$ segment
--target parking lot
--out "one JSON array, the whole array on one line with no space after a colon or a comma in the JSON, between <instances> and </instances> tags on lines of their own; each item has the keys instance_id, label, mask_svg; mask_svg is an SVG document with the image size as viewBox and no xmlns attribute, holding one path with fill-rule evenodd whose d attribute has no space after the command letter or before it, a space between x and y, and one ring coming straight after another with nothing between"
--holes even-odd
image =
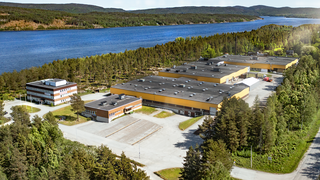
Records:
<instances>
[{"instance_id":1,"label":"parking lot","mask_svg":"<svg viewBox=\"0 0 320 180\"><path fill-rule=\"evenodd\" d=\"M279 75L273 74L273 78L272 76L273 81L272 82L268 82L264 81L261 79L259 79L259 85L254 89L250 91L249 96L249 97L245 99L245 103L246 101L248 103L250 107L254 104L254 99L255 101L256 96L258 96L261 102L261 104L265 104L267 100L268 97L274 92L275 92L276 87L280 85L281 84L283 80L283 76L281 75Z\"/></svg>"},{"instance_id":2,"label":"parking lot","mask_svg":"<svg viewBox=\"0 0 320 180\"><path fill-rule=\"evenodd\" d=\"M90 123L86 123L85 125L78 126L77 129L103 137L114 140L118 142L124 143L128 144L133 145L141 141L156 132L163 127L155 123L145 120L136 118L129 116L125 116L121 118L120 118L113 122L109 123L97 122L91 121Z\"/></svg>"}]
</instances>

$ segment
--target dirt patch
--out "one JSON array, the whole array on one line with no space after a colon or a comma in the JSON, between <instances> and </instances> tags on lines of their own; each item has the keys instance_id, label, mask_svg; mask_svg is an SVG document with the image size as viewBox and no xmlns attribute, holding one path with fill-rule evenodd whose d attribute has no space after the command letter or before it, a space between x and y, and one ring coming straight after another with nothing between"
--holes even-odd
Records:
<instances>
[{"instance_id":1,"label":"dirt patch","mask_svg":"<svg viewBox=\"0 0 320 180\"><path fill-rule=\"evenodd\" d=\"M64 21L60 19L55 19L52 23L48 25L39 23L37 23L30 21L26 22L25 20L16 20L8 22L0 26L0 28L1 28L8 29L6 28L17 30L21 30L26 29L30 30L45 29L52 27L59 28L66 28L74 26L75 25L66 25L65 21Z\"/></svg>"},{"instance_id":2,"label":"dirt patch","mask_svg":"<svg viewBox=\"0 0 320 180\"><path fill-rule=\"evenodd\" d=\"M11 14L5 13L0 13L0 16L9 16Z\"/></svg>"},{"instance_id":3,"label":"dirt patch","mask_svg":"<svg viewBox=\"0 0 320 180\"><path fill-rule=\"evenodd\" d=\"M95 29L99 29L104 28L104 27L98 24L93 24L93 25Z\"/></svg>"}]
</instances>

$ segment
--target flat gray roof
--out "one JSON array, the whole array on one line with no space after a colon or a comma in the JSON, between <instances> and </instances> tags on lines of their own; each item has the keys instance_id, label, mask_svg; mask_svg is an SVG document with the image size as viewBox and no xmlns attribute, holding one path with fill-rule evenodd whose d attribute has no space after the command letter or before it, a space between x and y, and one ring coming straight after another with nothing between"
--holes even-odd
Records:
<instances>
[{"instance_id":1,"label":"flat gray roof","mask_svg":"<svg viewBox=\"0 0 320 180\"><path fill-rule=\"evenodd\" d=\"M54 86L46 85L41 82L44 80L38 80L40 81L36 81L27 83L25 84L28 85L42 88L47 89L52 89L52 90L65 87L72 85L76 85L78 83L73 82L70 82L66 81L68 82L64 85L58 86ZM53 79L51 80L50 81L54 82L52 81L58 82L63 80L61 79Z\"/></svg>"},{"instance_id":2,"label":"flat gray roof","mask_svg":"<svg viewBox=\"0 0 320 180\"><path fill-rule=\"evenodd\" d=\"M214 58L208 60L211 61L223 61L232 62L251 63L269 64L282 65L286 65L299 58L294 57L286 57L270 56L251 56L233 55L226 55L218 57ZM258 60L254 60L253 58L256 57L258 57Z\"/></svg>"},{"instance_id":3,"label":"flat gray roof","mask_svg":"<svg viewBox=\"0 0 320 180\"><path fill-rule=\"evenodd\" d=\"M108 96L108 97L85 104L85 108L86 107L108 111L125 105L133 102L138 100L140 99L132 96L125 96L124 99L120 99L119 96L120 95L110 95L112 96ZM104 101L105 105L101 105ZM112 105L115 103L117 103L116 105Z\"/></svg>"},{"instance_id":4,"label":"flat gray roof","mask_svg":"<svg viewBox=\"0 0 320 180\"><path fill-rule=\"evenodd\" d=\"M217 61L197 61L178 66L174 68L169 68L159 71L163 72L175 74L182 74L187 75L198 76L216 78L220 79L221 78L228 75L243 69L247 67L248 66L240 66L236 65L224 64L217 66ZM192 69L191 67L193 66L197 66L197 69ZM212 71L215 69L219 69L219 71ZM170 70L170 71L167 70L171 69ZM176 71L178 70L179 72Z\"/></svg>"},{"instance_id":5,"label":"flat gray roof","mask_svg":"<svg viewBox=\"0 0 320 180\"><path fill-rule=\"evenodd\" d=\"M157 76L149 76L144 78L144 82L138 80L134 80L127 83L119 84L112 87L113 88L141 92L141 93L154 94L158 95L189 100L210 103L217 104L221 103L224 97L230 97L249 87L242 85L231 85L214 83L197 81L196 80L182 77L180 78L173 78ZM180 84L184 84L185 87L179 87Z\"/></svg>"}]
</instances>

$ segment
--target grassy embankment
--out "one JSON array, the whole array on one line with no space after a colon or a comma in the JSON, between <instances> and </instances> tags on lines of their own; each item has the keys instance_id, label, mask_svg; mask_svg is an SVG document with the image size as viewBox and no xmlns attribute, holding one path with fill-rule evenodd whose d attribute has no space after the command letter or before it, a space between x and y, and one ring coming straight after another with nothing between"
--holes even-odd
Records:
<instances>
[{"instance_id":1,"label":"grassy embankment","mask_svg":"<svg viewBox=\"0 0 320 180\"><path fill-rule=\"evenodd\" d=\"M70 104L69 106L61 108L57 110L53 111L52 112L55 117L57 121L59 120L61 116L64 116L65 118L65 120L57 122L64 125L66 125L71 126L83 123L88 121L88 118L87 118L83 116L79 115L79 121L77 121L77 114L73 111L71 110L72 108ZM92 102L90 101L85 101L85 103Z\"/></svg>"},{"instance_id":2,"label":"grassy embankment","mask_svg":"<svg viewBox=\"0 0 320 180\"><path fill-rule=\"evenodd\" d=\"M304 155L308 149L312 142L315 136L319 130L320 124L320 110L314 117L315 119L311 125L307 128L301 131L289 131L284 142L273 148L269 153L265 154L261 154L253 152L253 169L273 173L290 173L294 171L298 166ZM250 150L248 149L233 154L233 157L236 161L236 165L241 167L250 168ZM268 157L272 157L272 161L268 161Z\"/></svg>"},{"instance_id":3,"label":"grassy embankment","mask_svg":"<svg viewBox=\"0 0 320 180\"><path fill-rule=\"evenodd\" d=\"M200 120L203 116L198 116L200 117L195 117L182 122L179 124L179 129L183 131L195 123Z\"/></svg>"},{"instance_id":4,"label":"grassy embankment","mask_svg":"<svg viewBox=\"0 0 320 180\"><path fill-rule=\"evenodd\" d=\"M134 111L137 113L141 113L149 115L152 114L152 113L157 111L155 108L147 106L142 106L142 108Z\"/></svg>"},{"instance_id":5,"label":"grassy embankment","mask_svg":"<svg viewBox=\"0 0 320 180\"><path fill-rule=\"evenodd\" d=\"M175 115L175 113L171 113L166 111L161 111L161 112L155 115L154 116L154 117L161 118L165 118Z\"/></svg>"},{"instance_id":6,"label":"grassy embankment","mask_svg":"<svg viewBox=\"0 0 320 180\"><path fill-rule=\"evenodd\" d=\"M41 109L34 107L33 107L26 105L18 105L21 106L24 108L26 108L27 112L30 113L35 113L40 111Z\"/></svg>"}]
</instances>

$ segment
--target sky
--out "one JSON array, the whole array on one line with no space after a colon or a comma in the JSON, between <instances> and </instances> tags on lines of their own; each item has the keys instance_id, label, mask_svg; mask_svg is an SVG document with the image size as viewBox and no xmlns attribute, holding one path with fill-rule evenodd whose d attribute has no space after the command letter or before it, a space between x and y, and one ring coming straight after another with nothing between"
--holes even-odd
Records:
<instances>
[{"instance_id":1,"label":"sky","mask_svg":"<svg viewBox=\"0 0 320 180\"><path fill-rule=\"evenodd\" d=\"M73 3L88 4L95 5L107 8L121 8L127 10L145 9L154 8L176 7L187 6L234 6L239 5L247 7L257 5L264 5L276 7L311 7L320 8L320 0L243 0L239 1L233 0L79 0L75 1L69 0L52 0L48 1L38 0L0 0L0 2L5 2L28 3Z\"/></svg>"}]
</instances>

